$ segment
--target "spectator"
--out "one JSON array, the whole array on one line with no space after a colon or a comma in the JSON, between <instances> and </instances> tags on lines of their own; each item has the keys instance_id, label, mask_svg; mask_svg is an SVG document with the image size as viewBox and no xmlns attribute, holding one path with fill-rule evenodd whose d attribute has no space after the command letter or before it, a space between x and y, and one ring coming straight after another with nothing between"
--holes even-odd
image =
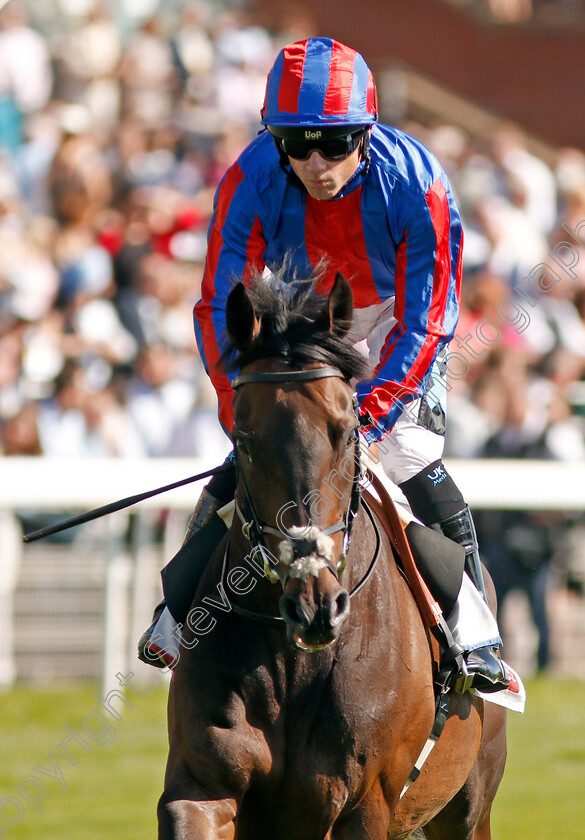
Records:
<instances>
[{"instance_id":1,"label":"spectator","mask_svg":"<svg viewBox=\"0 0 585 840\"><path fill-rule=\"evenodd\" d=\"M19 324L11 324L10 328L5 326L0 333L0 422L15 415L26 403L30 396L27 392L27 383L22 374L23 337L24 327Z\"/></svg>"},{"instance_id":2,"label":"spectator","mask_svg":"<svg viewBox=\"0 0 585 840\"><path fill-rule=\"evenodd\" d=\"M552 566L556 554L565 537L568 520L559 512L509 510L491 510L478 513L478 532L485 548L484 559L493 579L501 612L510 593L518 589L526 595L538 637L535 669L542 671L550 666L550 631L547 610L547 599L553 581ZM509 365L506 357L502 356L494 365L493 374L505 396L505 409L500 427L477 453L483 458L555 459L565 455L557 444L563 440L562 426L568 413L562 411L563 400L541 381L530 379L525 357L519 356L515 365ZM580 444L570 457L585 459L585 447L581 438Z\"/></svg>"},{"instance_id":3,"label":"spectator","mask_svg":"<svg viewBox=\"0 0 585 840\"><path fill-rule=\"evenodd\" d=\"M182 94L187 102L207 103L212 96L213 82L213 70L215 59L215 49L208 30L211 14L210 6L204 2L187 2L182 10L180 24L171 42L182 87Z\"/></svg>"},{"instance_id":4,"label":"spectator","mask_svg":"<svg viewBox=\"0 0 585 840\"><path fill-rule=\"evenodd\" d=\"M39 403L38 412L38 431L43 453L49 457L64 458L102 457L108 454L105 444L87 422L91 396L91 383L90 378L81 364L72 361L67 363L57 378L54 396Z\"/></svg>"},{"instance_id":5,"label":"spectator","mask_svg":"<svg viewBox=\"0 0 585 840\"><path fill-rule=\"evenodd\" d=\"M37 406L33 403L29 403L4 423L2 429L0 453L6 456L37 456L43 454L39 433L37 419Z\"/></svg>"},{"instance_id":6,"label":"spectator","mask_svg":"<svg viewBox=\"0 0 585 840\"><path fill-rule=\"evenodd\" d=\"M16 0L10 0L0 14L0 146L15 154L23 141L24 121L27 117L40 111L47 105L52 91L52 72L49 49L45 38L29 26L26 7Z\"/></svg>"},{"instance_id":7,"label":"spectator","mask_svg":"<svg viewBox=\"0 0 585 840\"><path fill-rule=\"evenodd\" d=\"M557 212L556 178L548 165L527 150L524 136L516 125L504 124L496 130L493 140L493 157L496 163L501 169L505 179L506 191L512 204L523 210L536 229L547 236L556 224Z\"/></svg>"},{"instance_id":8,"label":"spectator","mask_svg":"<svg viewBox=\"0 0 585 840\"><path fill-rule=\"evenodd\" d=\"M96 136L92 131L91 115L85 107L76 104L62 107L59 112L59 122L62 133L61 141L48 171L48 187L54 214L61 225L82 224L88 225L92 223L96 214L108 206L112 198L112 183L108 165Z\"/></svg>"},{"instance_id":9,"label":"spectator","mask_svg":"<svg viewBox=\"0 0 585 840\"><path fill-rule=\"evenodd\" d=\"M93 125L101 131L112 130L117 124L121 102L121 84L117 72L122 55L122 46L120 32L114 20L106 14L105 8L101 2L95 2L83 20L56 36L54 47L56 70L55 97L66 103L81 105L88 110Z\"/></svg>"},{"instance_id":10,"label":"spectator","mask_svg":"<svg viewBox=\"0 0 585 840\"><path fill-rule=\"evenodd\" d=\"M147 454L156 457L171 455L178 436L180 436L193 411L196 394L196 389L193 383L181 377L178 360L164 344L153 344L142 349L136 363L138 377L132 381L128 396L128 411L140 433Z\"/></svg>"},{"instance_id":11,"label":"spectator","mask_svg":"<svg viewBox=\"0 0 585 840\"><path fill-rule=\"evenodd\" d=\"M171 45L162 33L160 19L156 15L144 21L137 31L131 34L126 43L120 68L123 96L122 103L123 115L135 117L146 126L153 128L168 123L180 86Z\"/></svg>"}]
</instances>

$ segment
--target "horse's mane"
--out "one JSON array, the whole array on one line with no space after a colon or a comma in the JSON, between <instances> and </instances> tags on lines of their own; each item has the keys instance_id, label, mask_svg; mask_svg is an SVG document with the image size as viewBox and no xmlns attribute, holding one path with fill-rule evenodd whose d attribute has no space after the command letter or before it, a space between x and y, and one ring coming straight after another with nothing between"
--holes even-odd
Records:
<instances>
[{"instance_id":1,"label":"horse's mane","mask_svg":"<svg viewBox=\"0 0 585 840\"><path fill-rule=\"evenodd\" d=\"M286 262L268 277L258 274L252 277L251 283L247 288L248 296L260 323L260 331L245 350L238 352L234 344L230 344L222 358L224 369L230 371L242 368L260 359L279 358L294 367L300 367L313 363L339 368L346 379L364 378L368 370L367 358L353 347L346 335L341 336L330 330L323 317L326 299L315 292L315 284L321 275L319 268L309 278L299 278Z\"/></svg>"}]
</instances>

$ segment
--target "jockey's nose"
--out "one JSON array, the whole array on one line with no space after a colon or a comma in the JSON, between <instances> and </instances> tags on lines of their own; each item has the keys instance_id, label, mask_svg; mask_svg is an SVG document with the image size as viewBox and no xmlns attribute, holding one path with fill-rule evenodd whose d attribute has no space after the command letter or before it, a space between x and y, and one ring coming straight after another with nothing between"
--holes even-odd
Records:
<instances>
[{"instance_id":1,"label":"jockey's nose","mask_svg":"<svg viewBox=\"0 0 585 840\"><path fill-rule=\"evenodd\" d=\"M327 162L317 150L313 150L310 154L306 162L306 169L313 171L324 171L327 167Z\"/></svg>"}]
</instances>

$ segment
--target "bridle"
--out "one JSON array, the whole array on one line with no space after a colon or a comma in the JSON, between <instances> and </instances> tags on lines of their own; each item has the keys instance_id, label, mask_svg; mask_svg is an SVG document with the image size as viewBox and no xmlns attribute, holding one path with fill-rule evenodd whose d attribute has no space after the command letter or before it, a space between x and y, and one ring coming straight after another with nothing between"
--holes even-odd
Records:
<instances>
[{"instance_id":1,"label":"bridle","mask_svg":"<svg viewBox=\"0 0 585 840\"><path fill-rule=\"evenodd\" d=\"M354 451L354 474L350 499L343 519L320 532L326 536L343 531L343 545L341 559L336 563L330 560L324 560L325 564L337 579L345 567L354 521L361 505L366 511L374 527L377 543L373 558L365 575L349 594L353 596L363 587L371 575L379 558L381 541L378 528L372 513L362 497L360 480L362 476L359 439L359 431L356 401L354 397L354 408L356 416ZM250 543L254 554L259 554L263 559L264 570L269 580L275 583L279 578L272 569L270 563L270 553L264 541L264 534L286 539L290 536L282 529L277 528L262 521L257 512L239 457L237 447L235 447L235 461L238 479L243 489L244 496L242 506L236 500L235 511L242 524L242 533ZM331 366L322 366L308 369L276 371L242 374L233 380L232 387L235 391L247 384L258 383L283 383L309 381L332 377L339 378L349 384L339 369ZM284 623L284 619L279 616L264 615L233 604L234 611L249 618L272 623ZM224 555L222 577L223 581L227 566L228 544Z\"/></svg>"},{"instance_id":2,"label":"bridle","mask_svg":"<svg viewBox=\"0 0 585 840\"><path fill-rule=\"evenodd\" d=\"M266 571L271 579L274 574L269 566L264 536L266 534L286 539L289 535L282 528L278 529L262 521L258 514L241 465L236 446L236 470L244 491L244 509L236 502L236 512L242 522L242 532L254 548L262 554ZM361 465L356 415L356 425L354 451L354 474L350 501L343 520L321 531L323 535L329 536L343 530L343 549L340 561L336 564L329 560L324 561L337 579L345 564L354 520L359 508L361 495ZM254 383L283 383L315 380L333 377L340 378L346 381L341 371L334 367L325 366L303 370L280 371L244 374L236 378L232 383L232 387L236 391L245 384Z\"/></svg>"}]
</instances>

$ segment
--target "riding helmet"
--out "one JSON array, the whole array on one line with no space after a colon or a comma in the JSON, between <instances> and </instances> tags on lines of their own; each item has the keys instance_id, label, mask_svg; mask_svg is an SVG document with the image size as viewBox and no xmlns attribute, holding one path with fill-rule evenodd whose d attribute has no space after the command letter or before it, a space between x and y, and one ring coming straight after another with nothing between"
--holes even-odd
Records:
<instances>
[{"instance_id":1,"label":"riding helmet","mask_svg":"<svg viewBox=\"0 0 585 840\"><path fill-rule=\"evenodd\" d=\"M264 104L261 111L262 123L278 136L285 136L287 127L318 126L330 137L338 133L346 133L348 126L363 126L372 124L378 120L377 92L372 73L361 55L351 48L334 39L318 37L302 40L285 46L278 55L268 77Z\"/></svg>"}]
</instances>

